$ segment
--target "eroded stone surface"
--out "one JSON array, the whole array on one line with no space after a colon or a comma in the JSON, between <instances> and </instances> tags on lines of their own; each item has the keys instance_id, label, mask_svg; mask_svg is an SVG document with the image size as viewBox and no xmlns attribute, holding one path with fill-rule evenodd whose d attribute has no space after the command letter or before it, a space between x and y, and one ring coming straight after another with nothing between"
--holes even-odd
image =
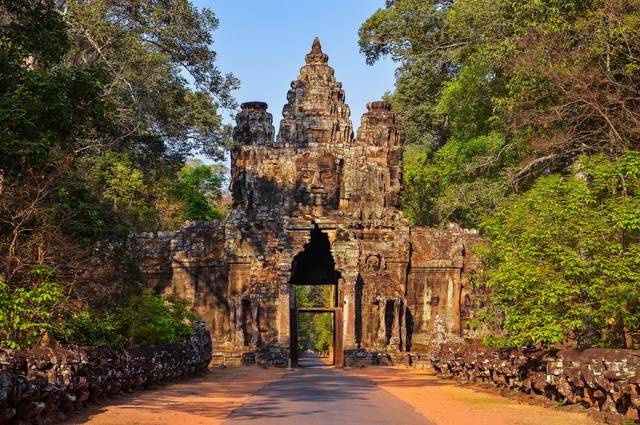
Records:
<instances>
[{"instance_id":1,"label":"eroded stone surface","mask_svg":"<svg viewBox=\"0 0 640 425\"><path fill-rule=\"evenodd\" d=\"M168 344L152 347L116 348L101 347L97 348L35 348L28 351L0 350L0 424L39 424L60 422L64 415L79 409L88 403L106 399L152 385L188 377L205 371L211 359L211 337L203 324L198 324L193 335L182 343Z\"/></svg>"},{"instance_id":2,"label":"eroded stone surface","mask_svg":"<svg viewBox=\"0 0 640 425\"><path fill-rule=\"evenodd\" d=\"M402 150L394 113L387 102L369 102L355 138L343 89L316 38L298 77L291 84L277 136L265 102L244 102L233 135L231 182L233 209L225 223L193 223L176 232L140 236L133 242L150 286L189 298L213 333L215 355L239 362L288 356L295 304L293 284L336 284L338 297L335 307L341 309L344 319L341 334L345 350L361 349L379 352L398 352L426 349L437 331L450 337L465 334L469 290L466 274L475 265L468 248L478 240L476 232L453 227L446 229L411 228L399 209L402 180ZM321 239L328 247L324 254L311 246Z\"/></svg>"},{"instance_id":3,"label":"eroded stone surface","mask_svg":"<svg viewBox=\"0 0 640 425\"><path fill-rule=\"evenodd\" d=\"M439 346L431 356L432 365L438 374L447 377L455 377L470 381L490 383L502 387L543 396L568 404L578 404L617 416L619 422L623 415L629 420L638 420L640 411L639 384L640 350L590 349L569 349L557 351L551 350L496 349L473 344L446 343Z\"/></svg>"}]
</instances>

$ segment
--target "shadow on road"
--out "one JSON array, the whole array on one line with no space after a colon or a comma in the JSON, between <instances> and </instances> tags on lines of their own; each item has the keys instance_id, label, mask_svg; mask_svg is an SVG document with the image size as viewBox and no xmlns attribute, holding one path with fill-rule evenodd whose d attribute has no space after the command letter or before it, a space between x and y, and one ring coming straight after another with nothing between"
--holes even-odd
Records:
<instances>
[{"instance_id":1,"label":"shadow on road","mask_svg":"<svg viewBox=\"0 0 640 425\"><path fill-rule=\"evenodd\" d=\"M372 381L349 374L336 369L325 367L310 367L300 369L263 388L245 404L233 412L225 424L276 424L280 425L305 423L314 424L350 423L357 424L389 424L422 425L429 423L425 418L419 415L407 404L381 389Z\"/></svg>"},{"instance_id":2,"label":"shadow on road","mask_svg":"<svg viewBox=\"0 0 640 425\"><path fill-rule=\"evenodd\" d=\"M314 353L303 353L298 360L298 367L302 368L317 367L327 367L333 365L333 360L329 357L321 357Z\"/></svg>"},{"instance_id":3,"label":"shadow on road","mask_svg":"<svg viewBox=\"0 0 640 425\"><path fill-rule=\"evenodd\" d=\"M362 395L376 387L374 383L365 379L349 377L324 367L308 367L265 387L258 394L257 400L251 401L231 414L230 419L241 418L282 418L300 414L321 413L328 413L329 407L326 403L347 400L353 401L363 399ZM302 410L291 408L297 405L304 406ZM308 404L313 404L317 409L308 409ZM324 402L327 407L318 409Z\"/></svg>"}]
</instances>

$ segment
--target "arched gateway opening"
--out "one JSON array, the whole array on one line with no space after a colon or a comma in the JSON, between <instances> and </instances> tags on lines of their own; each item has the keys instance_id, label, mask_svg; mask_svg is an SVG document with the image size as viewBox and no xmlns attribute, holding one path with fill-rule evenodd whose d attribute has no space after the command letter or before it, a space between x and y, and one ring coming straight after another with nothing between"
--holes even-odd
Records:
<instances>
[{"instance_id":1,"label":"arched gateway opening","mask_svg":"<svg viewBox=\"0 0 640 425\"><path fill-rule=\"evenodd\" d=\"M340 273L335 270L335 265L328 236L316 226L310 233L310 239L301 252L294 257L290 282L291 306L291 358L294 366L322 362L342 367L344 362L342 338L342 309L339 302L339 289Z\"/></svg>"}]
</instances>

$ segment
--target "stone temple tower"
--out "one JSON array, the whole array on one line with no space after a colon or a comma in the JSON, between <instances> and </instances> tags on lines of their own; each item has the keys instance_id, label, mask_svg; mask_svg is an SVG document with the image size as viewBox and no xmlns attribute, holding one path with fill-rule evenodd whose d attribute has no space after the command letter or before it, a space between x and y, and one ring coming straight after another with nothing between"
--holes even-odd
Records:
<instances>
[{"instance_id":1,"label":"stone temple tower","mask_svg":"<svg viewBox=\"0 0 640 425\"><path fill-rule=\"evenodd\" d=\"M294 289L296 285L332 285L336 300L326 310L334 315L335 361L340 364L356 350L396 353L425 350L436 331L458 336L464 334L472 299L465 272L473 263L465 248L478 237L474 232L457 228L431 229L411 227L399 209L402 184L402 149L394 113L387 102L377 101L369 103L355 137L344 91L316 37L297 78L290 85L277 136L266 102L243 102L233 134L231 185L233 208L225 222L196 223L172 234L166 241L144 241L149 285L190 298L213 332L214 346L220 358L231 359L244 354L296 359L298 310Z\"/></svg>"}]
</instances>

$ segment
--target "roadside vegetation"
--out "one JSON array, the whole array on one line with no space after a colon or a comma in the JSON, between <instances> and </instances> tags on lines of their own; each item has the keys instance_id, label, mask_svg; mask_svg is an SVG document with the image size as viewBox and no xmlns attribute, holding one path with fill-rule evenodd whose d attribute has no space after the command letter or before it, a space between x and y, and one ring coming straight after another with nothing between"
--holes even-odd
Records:
<instances>
[{"instance_id":1,"label":"roadside vegetation","mask_svg":"<svg viewBox=\"0 0 640 425\"><path fill-rule=\"evenodd\" d=\"M316 353L327 353L333 350L333 336L334 330L333 315L330 313L303 313L298 315L298 350L303 351L310 350ZM333 296L334 287L330 285L295 285L296 301L297 307L330 307L334 305Z\"/></svg>"},{"instance_id":2,"label":"roadside vegetation","mask_svg":"<svg viewBox=\"0 0 640 425\"><path fill-rule=\"evenodd\" d=\"M222 201L223 168L193 160L192 156L220 159L229 140L229 128L223 125L218 109L236 107L231 92L238 87L238 80L216 68L213 33L219 23L212 11L195 9L189 0L154 1L136 0L124 3L117 0L83 1L3 0L0 9L0 345L18 348L33 346L47 333L63 341L93 344L142 344L170 341L183 336L190 317L182 301L142 292L141 280L124 251L127 237L133 232L176 229L186 220L209 220L223 217L226 209Z\"/></svg>"},{"instance_id":3,"label":"roadside vegetation","mask_svg":"<svg viewBox=\"0 0 640 425\"><path fill-rule=\"evenodd\" d=\"M486 343L512 346L566 344L589 346L630 347L640 333L640 2L636 0L524 0L467 0L445 1L417 0L389 0L360 27L360 48L370 64L387 55L399 63L395 92L386 95L398 116L405 145L404 211L416 225L443 226L450 222L481 229L487 243L480 253L485 271L476 278L476 283L489 289L481 318L489 334Z\"/></svg>"}]
</instances>

